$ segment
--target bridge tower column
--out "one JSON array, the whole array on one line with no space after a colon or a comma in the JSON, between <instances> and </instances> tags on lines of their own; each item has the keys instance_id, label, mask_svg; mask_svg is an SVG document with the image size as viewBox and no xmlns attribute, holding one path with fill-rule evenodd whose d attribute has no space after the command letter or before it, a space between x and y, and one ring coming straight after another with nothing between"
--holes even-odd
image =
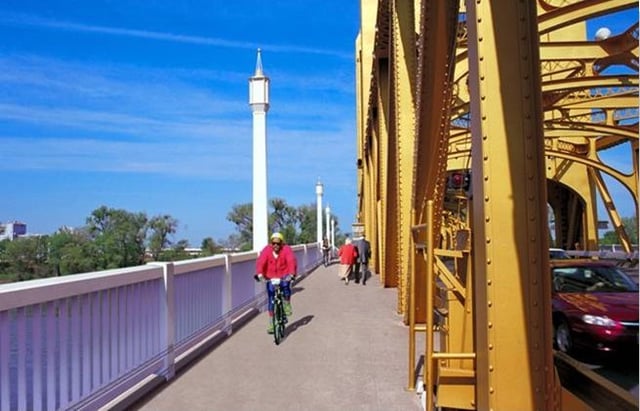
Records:
<instances>
[{"instance_id":1,"label":"bridge tower column","mask_svg":"<svg viewBox=\"0 0 640 411\"><path fill-rule=\"evenodd\" d=\"M549 410L554 409L554 370L551 346L550 279L548 272L548 242L540 68L536 2L500 0L466 0L469 37L469 84L471 97L473 246L475 335L476 339L476 410Z\"/></svg>"}]
</instances>

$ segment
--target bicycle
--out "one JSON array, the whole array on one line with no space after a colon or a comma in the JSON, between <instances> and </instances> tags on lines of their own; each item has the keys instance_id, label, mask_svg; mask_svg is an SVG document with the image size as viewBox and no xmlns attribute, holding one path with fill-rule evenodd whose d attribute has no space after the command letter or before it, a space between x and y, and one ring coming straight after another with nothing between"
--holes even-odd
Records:
<instances>
[{"instance_id":1,"label":"bicycle","mask_svg":"<svg viewBox=\"0 0 640 411\"><path fill-rule=\"evenodd\" d=\"M284 293L281 286L282 279L278 278L272 278L264 281L269 281L274 287L275 292L273 302L273 316L271 320L273 324L274 336L274 342L278 346L285 336L285 327L288 320L284 308ZM290 282L293 284L295 277L287 276L291 277ZM253 277L257 280L255 281L260 281L257 275Z\"/></svg>"}]
</instances>

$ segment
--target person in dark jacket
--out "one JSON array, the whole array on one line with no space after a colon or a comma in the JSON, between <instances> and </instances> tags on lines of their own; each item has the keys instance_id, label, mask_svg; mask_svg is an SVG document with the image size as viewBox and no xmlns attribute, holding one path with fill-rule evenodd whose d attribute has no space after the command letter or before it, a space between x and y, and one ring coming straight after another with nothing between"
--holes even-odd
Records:
<instances>
[{"instance_id":1,"label":"person in dark jacket","mask_svg":"<svg viewBox=\"0 0 640 411\"><path fill-rule=\"evenodd\" d=\"M364 234L360 238L355 241L355 245L358 250L358 258L356 263L355 276L355 282L358 283L362 280L362 285L366 285L366 281L368 278L369 272L368 267L368 263L371 256L371 249L370 242L366 239Z\"/></svg>"}]
</instances>

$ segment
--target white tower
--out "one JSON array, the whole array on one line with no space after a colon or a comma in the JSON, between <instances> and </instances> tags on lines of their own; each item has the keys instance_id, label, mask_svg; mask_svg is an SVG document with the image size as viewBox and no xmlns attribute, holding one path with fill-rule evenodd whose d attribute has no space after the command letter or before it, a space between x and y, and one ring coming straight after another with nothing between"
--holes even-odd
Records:
<instances>
[{"instance_id":1,"label":"white tower","mask_svg":"<svg viewBox=\"0 0 640 411\"><path fill-rule=\"evenodd\" d=\"M323 222L322 215L322 206L323 186L319 178L316 185L317 205L317 242L320 243L322 242L322 235L323 229L322 220Z\"/></svg>"},{"instance_id":2,"label":"white tower","mask_svg":"<svg viewBox=\"0 0 640 411\"><path fill-rule=\"evenodd\" d=\"M261 50L258 48L255 74L249 80L249 103L251 107L253 116L253 250L259 250L268 242L268 218L267 195L267 158L266 135L266 115L269 108L269 78L264 75L262 67Z\"/></svg>"}]
</instances>

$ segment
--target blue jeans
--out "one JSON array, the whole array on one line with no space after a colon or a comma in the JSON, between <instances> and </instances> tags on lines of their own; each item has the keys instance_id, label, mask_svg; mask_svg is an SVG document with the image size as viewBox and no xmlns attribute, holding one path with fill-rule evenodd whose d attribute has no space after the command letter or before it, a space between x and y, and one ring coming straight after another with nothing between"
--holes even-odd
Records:
<instances>
[{"instance_id":1,"label":"blue jeans","mask_svg":"<svg viewBox=\"0 0 640 411\"><path fill-rule=\"evenodd\" d=\"M268 298L268 311L273 314L275 290L275 286L271 282L267 281L266 283ZM291 294L290 281L283 281L279 285L282 289L285 301L289 301Z\"/></svg>"}]
</instances>

